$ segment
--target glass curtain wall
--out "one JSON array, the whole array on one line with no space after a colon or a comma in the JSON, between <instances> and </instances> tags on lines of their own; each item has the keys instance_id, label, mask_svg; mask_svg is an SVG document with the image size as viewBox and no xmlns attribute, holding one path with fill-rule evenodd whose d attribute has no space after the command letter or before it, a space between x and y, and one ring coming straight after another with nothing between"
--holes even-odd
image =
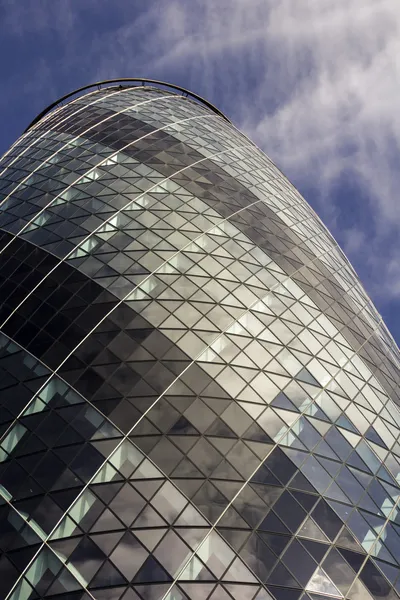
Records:
<instances>
[{"instance_id":1,"label":"glass curtain wall","mask_svg":"<svg viewBox=\"0 0 400 600\"><path fill-rule=\"evenodd\" d=\"M394 600L400 596L400 472L399 351L351 266L316 214L270 159L224 117L202 103L162 87L145 85L96 88L47 113L20 137L0 161L0 598L8 600L317 600Z\"/></svg>"}]
</instances>

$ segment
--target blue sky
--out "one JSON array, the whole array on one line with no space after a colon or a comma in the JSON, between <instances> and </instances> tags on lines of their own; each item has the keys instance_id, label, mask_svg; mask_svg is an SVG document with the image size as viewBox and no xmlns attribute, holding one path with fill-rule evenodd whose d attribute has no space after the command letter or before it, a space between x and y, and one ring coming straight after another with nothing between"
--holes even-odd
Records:
<instances>
[{"instance_id":1,"label":"blue sky","mask_svg":"<svg viewBox=\"0 0 400 600\"><path fill-rule=\"evenodd\" d=\"M400 117L399 104L400 82L400 3L396 0L229 0L33 0L1 0L0 5L0 47L2 58L2 92L0 96L0 152L4 152L37 113L58 97L85 84L107 78L137 76L165 80L186 87L208 99L222 110L274 160L320 215L348 256L396 340L400 341L400 168Z\"/></svg>"}]
</instances>

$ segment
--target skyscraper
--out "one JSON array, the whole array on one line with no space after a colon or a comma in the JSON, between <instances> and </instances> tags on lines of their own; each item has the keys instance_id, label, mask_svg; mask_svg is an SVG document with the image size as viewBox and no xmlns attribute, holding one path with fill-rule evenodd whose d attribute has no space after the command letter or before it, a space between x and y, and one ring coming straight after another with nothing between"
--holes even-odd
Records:
<instances>
[{"instance_id":1,"label":"skyscraper","mask_svg":"<svg viewBox=\"0 0 400 600\"><path fill-rule=\"evenodd\" d=\"M0 476L1 522L0 597L9 600L251 600L394 599L400 596L400 474L399 351L347 260L315 213L274 164L213 106L187 91L151 81L106 82L77 91L42 113L0 160L0 401L1 409Z\"/></svg>"}]
</instances>

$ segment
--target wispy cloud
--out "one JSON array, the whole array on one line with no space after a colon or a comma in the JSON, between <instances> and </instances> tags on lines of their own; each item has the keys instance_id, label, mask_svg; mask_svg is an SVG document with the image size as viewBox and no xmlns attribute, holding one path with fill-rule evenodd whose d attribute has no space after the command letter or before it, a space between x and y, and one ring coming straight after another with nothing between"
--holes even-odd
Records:
<instances>
[{"instance_id":1,"label":"wispy cloud","mask_svg":"<svg viewBox=\"0 0 400 600\"><path fill-rule=\"evenodd\" d=\"M72 0L60 0L57 2L48 2L48 0L25 0L21 2L17 0L5 0L2 3L2 27L10 34L21 37L29 33L37 35L53 31L62 34L71 32L76 24L77 12Z\"/></svg>"}]
</instances>

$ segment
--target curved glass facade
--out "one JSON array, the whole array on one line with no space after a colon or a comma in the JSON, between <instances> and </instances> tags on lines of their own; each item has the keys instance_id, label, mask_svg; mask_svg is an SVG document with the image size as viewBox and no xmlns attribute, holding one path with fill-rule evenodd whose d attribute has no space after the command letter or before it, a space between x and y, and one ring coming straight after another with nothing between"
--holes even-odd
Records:
<instances>
[{"instance_id":1,"label":"curved glass facade","mask_svg":"<svg viewBox=\"0 0 400 600\"><path fill-rule=\"evenodd\" d=\"M399 352L351 266L311 208L269 159L229 122L200 103L158 87L108 87L86 94L46 115L14 144L0 161L0 550L0 597L9 600L316 600L331 598L351 600L393 599L400 597L400 435Z\"/></svg>"}]
</instances>

